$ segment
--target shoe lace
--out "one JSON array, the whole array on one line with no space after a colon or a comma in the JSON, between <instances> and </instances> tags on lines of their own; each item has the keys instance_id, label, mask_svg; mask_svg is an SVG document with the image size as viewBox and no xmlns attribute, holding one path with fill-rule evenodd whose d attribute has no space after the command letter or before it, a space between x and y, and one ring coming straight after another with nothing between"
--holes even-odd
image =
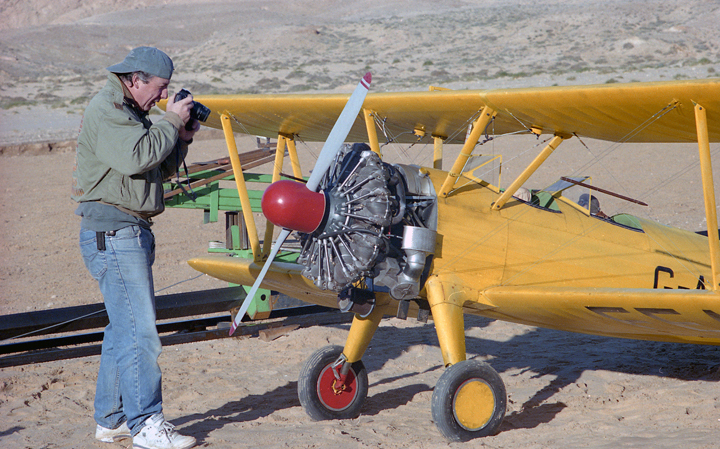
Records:
<instances>
[{"instance_id":1,"label":"shoe lace","mask_svg":"<svg viewBox=\"0 0 720 449\"><path fill-rule=\"evenodd\" d=\"M173 434L175 433L174 429L174 425L166 421L164 421L158 430L166 436L168 440L172 440L173 438Z\"/></svg>"}]
</instances>

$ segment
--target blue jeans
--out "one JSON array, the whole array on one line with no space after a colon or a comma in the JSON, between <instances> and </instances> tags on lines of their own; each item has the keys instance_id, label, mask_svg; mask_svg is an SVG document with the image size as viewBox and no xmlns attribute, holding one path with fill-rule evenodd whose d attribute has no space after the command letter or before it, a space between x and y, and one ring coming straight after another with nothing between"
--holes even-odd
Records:
<instances>
[{"instance_id":1,"label":"blue jeans","mask_svg":"<svg viewBox=\"0 0 720 449\"><path fill-rule=\"evenodd\" d=\"M105 329L95 396L95 421L105 428L116 428L126 421L134 436L147 418L162 411L161 371L157 360L162 349L156 327L155 303L152 267L154 260L154 236L150 230L137 226L130 226L117 231L114 236L105 235L105 251L98 251L95 232L85 229L80 231L80 248L86 267L98 282L109 318L109 324Z\"/></svg>"}]
</instances>

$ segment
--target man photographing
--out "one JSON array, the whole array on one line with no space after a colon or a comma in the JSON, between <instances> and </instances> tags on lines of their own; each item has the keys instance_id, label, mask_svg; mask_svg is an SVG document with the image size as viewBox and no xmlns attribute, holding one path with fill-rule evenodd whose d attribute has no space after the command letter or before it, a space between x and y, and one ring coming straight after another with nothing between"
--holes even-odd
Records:
<instances>
[{"instance_id":1,"label":"man photographing","mask_svg":"<svg viewBox=\"0 0 720 449\"><path fill-rule=\"evenodd\" d=\"M188 146L199 127L197 120L191 118L193 103L191 94L176 102L170 97L165 115L153 124L147 114L159 100L168 98L168 87L174 68L172 61L164 52L152 47L139 47L132 50L121 63L110 66L107 84L90 102L85 111L78 140L73 178L72 198L79 203L76 214L82 217L79 243L85 265L100 286L109 319L104 335L95 399L96 439L107 442L124 437L133 437L133 447L144 449L188 449L196 444L195 438L181 435L164 418L162 411L161 371L157 361L162 348L155 324L155 302L152 270L155 242L151 230L152 218L164 211L162 181L176 172L187 154Z\"/></svg>"}]
</instances>

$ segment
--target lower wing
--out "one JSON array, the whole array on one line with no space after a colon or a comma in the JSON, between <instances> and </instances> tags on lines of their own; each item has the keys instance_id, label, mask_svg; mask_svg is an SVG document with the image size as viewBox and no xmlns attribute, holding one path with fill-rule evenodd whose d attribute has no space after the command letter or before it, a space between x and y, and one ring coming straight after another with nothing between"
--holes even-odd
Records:
<instances>
[{"instance_id":1,"label":"lower wing","mask_svg":"<svg viewBox=\"0 0 720 449\"><path fill-rule=\"evenodd\" d=\"M605 336L646 340L720 345L720 294L705 290L680 290L500 286L486 289L476 301L467 301L464 308L466 312L506 321L553 329ZM261 286L310 303L337 308L337 293L319 289L309 280L301 275L302 266L294 263L274 262L269 269ZM197 270L227 282L251 286L262 267L251 260L221 255L208 255L191 259L188 263ZM395 302L383 295L381 302L386 308L386 313L391 314Z\"/></svg>"},{"instance_id":2,"label":"lower wing","mask_svg":"<svg viewBox=\"0 0 720 449\"><path fill-rule=\"evenodd\" d=\"M309 280L301 275L303 266L294 263L274 262L269 269L262 285L265 288L277 291L294 298L315 304L331 307L337 307L337 293L330 291L320 290ZM194 258L188 261L191 267L201 272L225 281L242 285L253 285L262 267L251 260L223 255L208 255Z\"/></svg>"},{"instance_id":3,"label":"lower wing","mask_svg":"<svg viewBox=\"0 0 720 449\"><path fill-rule=\"evenodd\" d=\"M501 286L488 289L482 294L493 307L482 310L479 314L497 319L555 329L598 335L646 340L720 345L720 294L708 290L585 288Z\"/></svg>"}]
</instances>

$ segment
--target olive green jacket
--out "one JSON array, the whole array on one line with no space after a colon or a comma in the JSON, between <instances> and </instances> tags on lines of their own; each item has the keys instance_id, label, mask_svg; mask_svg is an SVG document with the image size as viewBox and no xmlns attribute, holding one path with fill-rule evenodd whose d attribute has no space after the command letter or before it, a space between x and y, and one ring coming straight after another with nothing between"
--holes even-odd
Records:
<instances>
[{"instance_id":1,"label":"olive green jacket","mask_svg":"<svg viewBox=\"0 0 720 449\"><path fill-rule=\"evenodd\" d=\"M129 92L118 77L111 73L105 86L90 102L84 113L77 145L75 166L73 170L72 198L79 203L94 201L117 206L121 210L130 211L145 218L159 214L164 210L163 189L162 181L176 172L187 154L188 144L179 138L178 130L183 124L179 116L169 111L155 125L150 121L147 114L134 106Z\"/></svg>"}]
</instances>

